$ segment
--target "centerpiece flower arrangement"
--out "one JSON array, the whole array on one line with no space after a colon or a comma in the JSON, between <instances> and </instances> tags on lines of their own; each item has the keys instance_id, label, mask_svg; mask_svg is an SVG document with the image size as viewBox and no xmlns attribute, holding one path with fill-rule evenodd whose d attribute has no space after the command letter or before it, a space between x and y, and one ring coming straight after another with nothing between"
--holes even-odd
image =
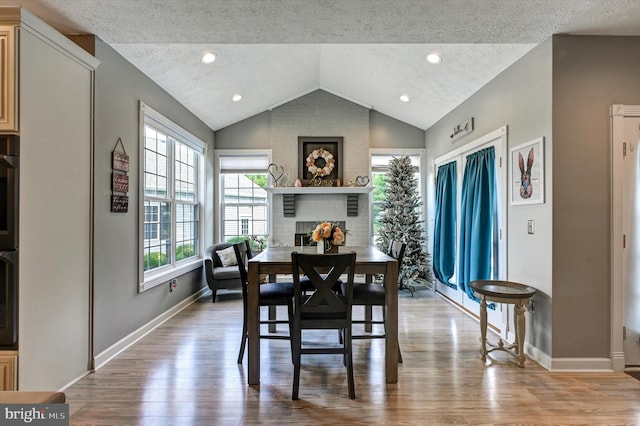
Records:
<instances>
[{"instance_id":1,"label":"centerpiece flower arrangement","mask_svg":"<svg viewBox=\"0 0 640 426\"><path fill-rule=\"evenodd\" d=\"M328 251L333 246L339 246L345 243L345 236L348 231L344 230L344 231L336 224L329 222L324 222L317 225L316 228L311 231L310 239L324 248L324 251Z\"/></svg>"}]
</instances>

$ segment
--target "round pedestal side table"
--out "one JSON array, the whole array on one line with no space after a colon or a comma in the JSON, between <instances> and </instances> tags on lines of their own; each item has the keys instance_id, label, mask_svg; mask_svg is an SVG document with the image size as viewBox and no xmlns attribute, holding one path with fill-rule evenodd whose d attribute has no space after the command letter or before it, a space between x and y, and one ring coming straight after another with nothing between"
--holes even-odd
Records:
<instances>
[{"instance_id":1,"label":"round pedestal side table","mask_svg":"<svg viewBox=\"0 0 640 426\"><path fill-rule=\"evenodd\" d=\"M505 351L515 356L519 367L523 367L526 360L524 353L525 329L525 318L524 313L526 309L526 305L537 290L535 288L515 282L494 280L480 280L470 282L470 286L481 300L480 307L481 345L482 360L486 361L488 353L497 350ZM515 341L513 344L505 346L501 338L498 345L487 350L487 301L514 305Z\"/></svg>"}]
</instances>

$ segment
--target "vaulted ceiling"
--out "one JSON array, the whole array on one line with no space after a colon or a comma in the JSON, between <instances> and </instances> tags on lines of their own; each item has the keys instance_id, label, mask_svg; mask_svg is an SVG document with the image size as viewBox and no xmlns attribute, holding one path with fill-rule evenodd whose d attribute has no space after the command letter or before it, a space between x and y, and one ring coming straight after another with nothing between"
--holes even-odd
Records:
<instances>
[{"instance_id":1,"label":"vaulted ceiling","mask_svg":"<svg viewBox=\"0 0 640 426\"><path fill-rule=\"evenodd\" d=\"M640 2L634 0L180 0L0 0L0 5L22 5L64 34L95 34L152 79L215 131L320 88L420 128L427 129L532 48L555 33L607 35L640 35ZM208 66L199 61L204 51L214 52L218 58ZM443 61L437 65L429 64L424 57L431 52L439 52ZM399 101L402 94L409 95L409 102ZM239 102L231 101L235 94L243 96Z\"/></svg>"}]
</instances>

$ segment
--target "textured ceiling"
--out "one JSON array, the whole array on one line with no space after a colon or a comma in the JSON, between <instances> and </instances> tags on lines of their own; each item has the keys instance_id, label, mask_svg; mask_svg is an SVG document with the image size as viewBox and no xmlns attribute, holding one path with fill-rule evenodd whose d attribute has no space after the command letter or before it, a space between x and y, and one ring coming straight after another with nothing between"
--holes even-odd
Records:
<instances>
[{"instance_id":1,"label":"textured ceiling","mask_svg":"<svg viewBox=\"0 0 640 426\"><path fill-rule=\"evenodd\" d=\"M556 33L615 35L640 35L640 1L634 0L261 0L0 0L0 5L22 5L63 33L93 33L110 45L215 130L231 124L319 88L369 107L422 129L428 128L533 47ZM207 50L215 52L219 58L212 65L204 65L199 62L200 53ZM425 55L434 51L442 54L443 62L436 66L426 63ZM400 94L408 94L411 99L407 104L399 101ZM241 102L231 102L235 93L243 94Z\"/></svg>"}]
</instances>

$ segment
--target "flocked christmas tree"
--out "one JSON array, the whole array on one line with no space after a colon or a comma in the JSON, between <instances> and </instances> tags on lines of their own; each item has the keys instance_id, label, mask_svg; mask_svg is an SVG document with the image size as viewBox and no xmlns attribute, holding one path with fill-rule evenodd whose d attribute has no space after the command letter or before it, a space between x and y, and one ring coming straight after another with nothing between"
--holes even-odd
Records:
<instances>
[{"instance_id":1,"label":"flocked christmas tree","mask_svg":"<svg viewBox=\"0 0 640 426\"><path fill-rule=\"evenodd\" d=\"M379 221L381 225L376 243L379 249L386 252L391 240L399 240L407 244L402 265L400 267L399 283L402 287L414 285L420 283L432 282L430 263L430 256L425 249L425 234L420 213L421 202L419 193L418 182L415 175L415 170L408 155L394 158L389 162L389 169L386 175L385 197L379 217Z\"/></svg>"}]
</instances>

